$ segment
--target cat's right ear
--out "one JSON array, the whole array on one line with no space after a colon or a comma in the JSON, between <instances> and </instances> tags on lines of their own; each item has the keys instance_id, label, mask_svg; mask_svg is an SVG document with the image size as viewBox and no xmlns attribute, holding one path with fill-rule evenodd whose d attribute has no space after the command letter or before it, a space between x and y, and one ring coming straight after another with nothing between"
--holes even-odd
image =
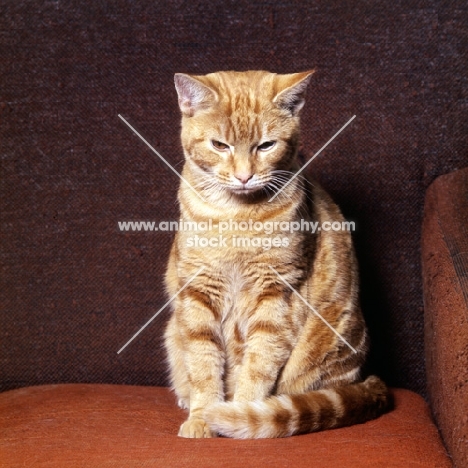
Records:
<instances>
[{"instance_id":1,"label":"cat's right ear","mask_svg":"<svg viewBox=\"0 0 468 468\"><path fill-rule=\"evenodd\" d=\"M215 91L200 81L200 77L191 76L186 74L178 73L174 77L175 86L178 96L178 100L181 111L185 116L192 117L197 111L205 109L209 107L215 103L217 99L217 95Z\"/></svg>"},{"instance_id":2,"label":"cat's right ear","mask_svg":"<svg viewBox=\"0 0 468 468\"><path fill-rule=\"evenodd\" d=\"M274 97L273 102L277 103L279 106L290 111L293 115L297 115L302 108L305 102L305 97L306 89L311 77L316 70L310 70L305 72L283 75L277 75L277 85L279 88L279 93Z\"/></svg>"}]
</instances>

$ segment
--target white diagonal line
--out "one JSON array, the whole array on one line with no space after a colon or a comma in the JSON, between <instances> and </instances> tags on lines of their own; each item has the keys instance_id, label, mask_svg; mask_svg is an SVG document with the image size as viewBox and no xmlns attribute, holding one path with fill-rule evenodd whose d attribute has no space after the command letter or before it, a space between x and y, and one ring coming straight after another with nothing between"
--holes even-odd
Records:
<instances>
[{"instance_id":1,"label":"white diagonal line","mask_svg":"<svg viewBox=\"0 0 468 468\"><path fill-rule=\"evenodd\" d=\"M283 282L285 284L299 297L304 304L308 307L327 325L354 353L357 353L357 350L338 332L329 324L327 320L322 317L315 309L281 276L273 267L269 266L271 270L273 270L277 275Z\"/></svg>"},{"instance_id":2,"label":"white diagonal line","mask_svg":"<svg viewBox=\"0 0 468 468\"><path fill-rule=\"evenodd\" d=\"M341 127L341 129L336 132L319 150L292 178L277 192L267 201L270 202L278 196L281 191L282 191L310 164L314 158L318 156L340 133L356 118L355 114L346 124Z\"/></svg>"},{"instance_id":3,"label":"white diagonal line","mask_svg":"<svg viewBox=\"0 0 468 468\"><path fill-rule=\"evenodd\" d=\"M167 165L181 180L187 184L190 188L202 201L206 202L206 200L200 195L198 191L194 189L192 185L178 172L174 168L147 140L127 121L119 113L118 116L137 136Z\"/></svg>"},{"instance_id":4,"label":"white diagonal line","mask_svg":"<svg viewBox=\"0 0 468 468\"><path fill-rule=\"evenodd\" d=\"M158 316L160 312L176 298L199 274L205 267L203 265L172 297L155 313L151 319L146 322L134 336L116 353L119 354L140 334L157 316Z\"/></svg>"}]
</instances>

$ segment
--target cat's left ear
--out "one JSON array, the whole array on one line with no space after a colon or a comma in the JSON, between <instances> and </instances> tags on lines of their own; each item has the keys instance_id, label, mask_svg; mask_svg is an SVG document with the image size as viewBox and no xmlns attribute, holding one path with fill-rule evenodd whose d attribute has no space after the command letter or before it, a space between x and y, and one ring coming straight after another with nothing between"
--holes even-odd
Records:
<instances>
[{"instance_id":1,"label":"cat's left ear","mask_svg":"<svg viewBox=\"0 0 468 468\"><path fill-rule=\"evenodd\" d=\"M277 88L279 91L273 99L273 102L277 103L279 106L288 110L294 115L297 115L302 108L305 102L306 89L311 77L315 70L311 70L309 71L285 75L277 75Z\"/></svg>"},{"instance_id":2,"label":"cat's left ear","mask_svg":"<svg viewBox=\"0 0 468 468\"><path fill-rule=\"evenodd\" d=\"M178 73L174 75L174 80L179 102L179 106L183 114L189 117L192 117L196 111L206 109L215 103L217 99L217 95L214 90L202 82L203 76L194 76Z\"/></svg>"}]
</instances>

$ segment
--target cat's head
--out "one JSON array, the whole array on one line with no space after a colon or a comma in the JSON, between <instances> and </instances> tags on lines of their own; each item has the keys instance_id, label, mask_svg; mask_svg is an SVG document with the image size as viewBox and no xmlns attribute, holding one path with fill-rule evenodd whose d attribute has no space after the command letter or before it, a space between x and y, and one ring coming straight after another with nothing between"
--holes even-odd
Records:
<instances>
[{"instance_id":1,"label":"cat's head","mask_svg":"<svg viewBox=\"0 0 468 468\"><path fill-rule=\"evenodd\" d=\"M229 193L241 197L262 193L266 196L273 195L289 178L294 167L299 141L299 113L304 104L305 91L313 71L283 75L260 71L243 72L221 72L200 76L175 74L175 84L182 113L182 143L187 163L197 183L198 189L213 194Z\"/></svg>"}]
</instances>

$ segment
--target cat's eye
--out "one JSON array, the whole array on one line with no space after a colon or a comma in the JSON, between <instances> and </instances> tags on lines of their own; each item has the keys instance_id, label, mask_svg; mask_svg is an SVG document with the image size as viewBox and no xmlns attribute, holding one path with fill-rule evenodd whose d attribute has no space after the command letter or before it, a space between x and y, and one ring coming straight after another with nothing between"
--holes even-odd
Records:
<instances>
[{"instance_id":1,"label":"cat's eye","mask_svg":"<svg viewBox=\"0 0 468 468\"><path fill-rule=\"evenodd\" d=\"M267 151L273 148L276 144L276 142L274 141L267 141L257 146L257 149L260 151Z\"/></svg>"},{"instance_id":2,"label":"cat's eye","mask_svg":"<svg viewBox=\"0 0 468 468\"><path fill-rule=\"evenodd\" d=\"M211 143L214 148L219 151L226 151L230 149L229 145L224 143L220 141L215 140L211 140Z\"/></svg>"}]
</instances>

